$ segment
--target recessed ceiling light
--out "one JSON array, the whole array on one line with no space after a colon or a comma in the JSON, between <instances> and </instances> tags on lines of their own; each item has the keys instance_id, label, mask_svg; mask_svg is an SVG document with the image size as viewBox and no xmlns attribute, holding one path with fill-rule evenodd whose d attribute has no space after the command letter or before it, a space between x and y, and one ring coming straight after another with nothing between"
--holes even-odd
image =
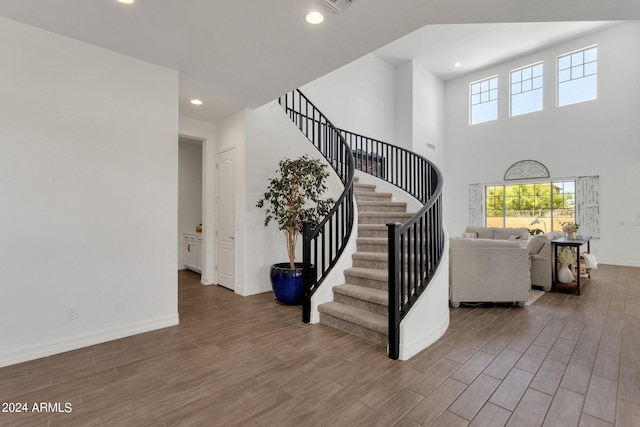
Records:
<instances>
[{"instance_id":1,"label":"recessed ceiling light","mask_svg":"<svg viewBox=\"0 0 640 427\"><path fill-rule=\"evenodd\" d=\"M201 100L197 99L192 99L190 102L195 105L201 105L204 103Z\"/></svg>"},{"instance_id":2,"label":"recessed ceiling light","mask_svg":"<svg viewBox=\"0 0 640 427\"><path fill-rule=\"evenodd\" d=\"M134 0L116 0L119 2L123 4L133 4L134 2Z\"/></svg>"},{"instance_id":3,"label":"recessed ceiling light","mask_svg":"<svg viewBox=\"0 0 640 427\"><path fill-rule=\"evenodd\" d=\"M306 15L306 21L311 24L319 24L324 21L324 17L321 12L313 11Z\"/></svg>"},{"instance_id":4,"label":"recessed ceiling light","mask_svg":"<svg viewBox=\"0 0 640 427\"><path fill-rule=\"evenodd\" d=\"M460 67L462 64L461 62L457 62L453 65L456 67Z\"/></svg>"}]
</instances>

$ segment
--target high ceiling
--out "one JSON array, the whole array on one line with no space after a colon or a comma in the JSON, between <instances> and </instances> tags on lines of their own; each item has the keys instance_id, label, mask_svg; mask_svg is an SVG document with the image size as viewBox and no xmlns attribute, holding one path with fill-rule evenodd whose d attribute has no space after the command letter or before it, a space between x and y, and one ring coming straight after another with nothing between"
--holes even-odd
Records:
<instances>
[{"instance_id":1,"label":"high ceiling","mask_svg":"<svg viewBox=\"0 0 640 427\"><path fill-rule=\"evenodd\" d=\"M607 21L640 19L640 0L542 0L525 2L521 0L356 0L340 14L334 13L319 0L229 0L137 0L131 5L124 5L113 0L0 0L0 16L15 20L179 71L179 107L181 116L208 121L215 121L240 108L259 106L294 88L302 85L425 26L422 30L381 50L379 54L391 61L415 58L444 79L485 66L523 51L533 50L594 28L605 23L581 23L567 24L562 21ZM326 20L318 26L308 25L303 18L312 9L322 10ZM445 24L518 23L524 22L546 23L533 25L440 25ZM191 98L202 98L204 105L197 107L188 103ZM462 66L455 71L451 62L462 61Z\"/></svg>"}]
</instances>

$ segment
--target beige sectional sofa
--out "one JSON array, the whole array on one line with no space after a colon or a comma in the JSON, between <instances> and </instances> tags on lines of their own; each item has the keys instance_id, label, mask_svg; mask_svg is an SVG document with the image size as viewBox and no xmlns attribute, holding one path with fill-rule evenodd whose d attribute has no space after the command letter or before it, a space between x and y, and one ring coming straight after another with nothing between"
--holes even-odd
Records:
<instances>
[{"instance_id":1,"label":"beige sectional sofa","mask_svg":"<svg viewBox=\"0 0 640 427\"><path fill-rule=\"evenodd\" d=\"M528 230L523 228L467 227L465 233L469 238L450 238L450 277L450 304L454 307L458 307L461 302L515 302L522 307L528 299L531 286L529 266L529 253L526 243L529 236Z\"/></svg>"},{"instance_id":2,"label":"beige sectional sofa","mask_svg":"<svg viewBox=\"0 0 640 427\"><path fill-rule=\"evenodd\" d=\"M531 258L531 266L530 268L532 285L542 287L543 290L547 291L551 290L553 279L554 270L553 253L551 242L553 240L562 237L563 232L550 232L550 233L532 236L529 238L528 245L529 254Z\"/></svg>"}]
</instances>

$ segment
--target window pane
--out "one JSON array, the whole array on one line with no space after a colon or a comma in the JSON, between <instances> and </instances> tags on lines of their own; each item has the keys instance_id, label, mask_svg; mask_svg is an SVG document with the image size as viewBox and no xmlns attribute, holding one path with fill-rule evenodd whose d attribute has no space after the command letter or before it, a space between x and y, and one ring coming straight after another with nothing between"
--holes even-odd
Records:
<instances>
[{"instance_id":1,"label":"window pane","mask_svg":"<svg viewBox=\"0 0 640 427\"><path fill-rule=\"evenodd\" d=\"M587 49L563 56L558 58L558 106L562 106L590 100L597 99L597 47ZM568 69L562 69L567 63L567 58L571 59L571 67Z\"/></svg>"},{"instance_id":2,"label":"window pane","mask_svg":"<svg viewBox=\"0 0 640 427\"><path fill-rule=\"evenodd\" d=\"M486 187L486 226L505 227L527 227L530 233L542 233L561 230L561 222L575 222L575 181L563 181L561 182L550 182Z\"/></svg>"},{"instance_id":3,"label":"window pane","mask_svg":"<svg viewBox=\"0 0 640 427\"><path fill-rule=\"evenodd\" d=\"M573 67L571 70L571 77L572 79L576 79L580 78L584 76L583 67Z\"/></svg>"},{"instance_id":4,"label":"window pane","mask_svg":"<svg viewBox=\"0 0 640 427\"><path fill-rule=\"evenodd\" d=\"M572 80L559 84L558 101L558 105L561 106L597 99L597 75L593 75L576 80Z\"/></svg>"},{"instance_id":5,"label":"window pane","mask_svg":"<svg viewBox=\"0 0 640 427\"><path fill-rule=\"evenodd\" d=\"M584 64L583 63L583 61L584 55L583 57L583 52L579 52L572 55L571 56L571 66L573 67Z\"/></svg>"},{"instance_id":6,"label":"window pane","mask_svg":"<svg viewBox=\"0 0 640 427\"><path fill-rule=\"evenodd\" d=\"M543 72L543 66L542 64L538 64L533 67L533 77L537 77L542 76Z\"/></svg>"},{"instance_id":7,"label":"window pane","mask_svg":"<svg viewBox=\"0 0 640 427\"><path fill-rule=\"evenodd\" d=\"M521 84L519 83L515 83L517 84L512 84L512 94L517 94L521 92Z\"/></svg>"},{"instance_id":8,"label":"window pane","mask_svg":"<svg viewBox=\"0 0 640 427\"><path fill-rule=\"evenodd\" d=\"M584 51L584 61L587 62L597 61L597 47L595 47Z\"/></svg>"},{"instance_id":9,"label":"window pane","mask_svg":"<svg viewBox=\"0 0 640 427\"><path fill-rule=\"evenodd\" d=\"M470 103L471 107L470 112L471 113L470 124L476 124L497 119L497 104L498 92L497 87L499 79L495 78L486 79L482 81L471 84L471 92Z\"/></svg>"},{"instance_id":10,"label":"window pane","mask_svg":"<svg viewBox=\"0 0 640 427\"><path fill-rule=\"evenodd\" d=\"M522 79L522 74L520 70L519 70L511 73L511 82L514 83L520 82Z\"/></svg>"},{"instance_id":11,"label":"window pane","mask_svg":"<svg viewBox=\"0 0 640 427\"><path fill-rule=\"evenodd\" d=\"M542 110L543 109L542 92L541 90L536 90L534 91L524 92L518 95L512 96L511 113L512 116L515 116Z\"/></svg>"},{"instance_id":12,"label":"window pane","mask_svg":"<svg viewBox=\"0 0 640 427\"><path fill-rule=\"evenodd\" d=\"M519 74L522 79L520 83L512 85L511 95L510 112L511 116L515 116L541 110L542 108L542 86L543 82L542 73L542 64L536 64L516 71L512 71L512 74ZM534 78L534 74L538 75Z\"/></svg>"},{"instance_id":13,"label":"window pane","mask_svg":"<svg viewBox=\"0 0 640 427\"><path fill-rule=\"evenodd\" d=\"M569 56L567 56L559 58L558 63L558 69L560 70L564 70L570 68L571 65L570 58Z\"/></svg>"},{"instance_id":14,"label":"window pane","mask_svg":"<svg viewBox=\"0 0 640 427\"><path fill-rule=\"evenodd\" d=\"M542 84L543 80L542 77L537 77L533 79L533 88L535 89L542 88Z\"/></svg>"},{"instance_id":15,"label":"window pane","mask_svg":"<svg viewBox=\"0 0 640 427\"><path fill-rule=\"evenodd\" d=\"M479 104L472 107L472 124L476 124L494 120L498 119L497 118L497 101L488 102Z\"/></svg>"},{"instance_id":16,"label":"window pane","mask_svg":"<svg viewBox=\"0 0 640 427\"><path fill-rule=\"evenodd\" d=\"M589 76L587 75L592 75L597 73L597 63L592 63L585 64L584 69L584 75Z\"/></svg>"}]
</instances>

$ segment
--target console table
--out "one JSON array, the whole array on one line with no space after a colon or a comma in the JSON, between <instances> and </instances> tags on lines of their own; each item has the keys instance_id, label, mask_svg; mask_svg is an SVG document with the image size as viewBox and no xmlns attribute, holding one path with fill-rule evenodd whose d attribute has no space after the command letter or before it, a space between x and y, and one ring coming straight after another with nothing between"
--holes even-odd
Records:
<instances>
[{"instance_id":1,"label":"console table","mask_svg":"<svg viewBox=\"0 0 640 427\"><path fill-rule=\"evenodd\" d=\"M580 295L581 278L580 269L580 249L585 243L587 246L587 252L590 252L590 236L580 236L580 238L573 239L561 238L552 240L551 242L554 249L554 275L553 286L554 290L559 289L577 289L577 295ZM558 282L557 278L558 272L558 262L557 258L558 254L558 247L564 247L575 248L576 252L576 276L573 282L567 284Z\"/></svg>"}]
</instances>

